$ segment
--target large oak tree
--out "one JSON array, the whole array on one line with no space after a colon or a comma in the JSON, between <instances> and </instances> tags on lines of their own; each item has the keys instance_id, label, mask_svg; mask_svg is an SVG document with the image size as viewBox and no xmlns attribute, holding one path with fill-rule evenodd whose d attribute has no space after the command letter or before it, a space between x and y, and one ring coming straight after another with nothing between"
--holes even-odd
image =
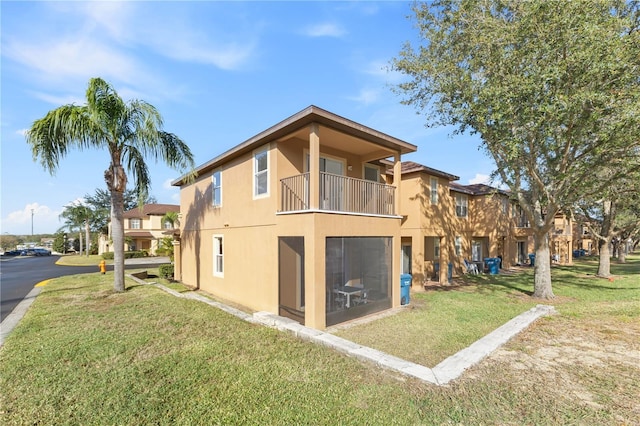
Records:
<instances>
[{"instance_id":1,"label":"large oak tree","mask_svg":"<svg viewBox=\"0 0 640 426\"><path fill-rule=\"evenodd\" d=\"M622 136L639 129L640 67L640 45L637 2L611 1L563 1L440 0L414 5L415 20L421 39L420 46L405 45L391 66L410 77L396 87L406 103L425 113L428 125L451 125L459 132L469 131L481 136L482 146L496 162L495 175L508 187L529 218L534 235L536 256L534 282L534 297L553 298L550 267L549 235L556 213L573 205L584 191L607 183L597 177L613 161L631 153L638 142Z\"/></svg>"}]
</instances>

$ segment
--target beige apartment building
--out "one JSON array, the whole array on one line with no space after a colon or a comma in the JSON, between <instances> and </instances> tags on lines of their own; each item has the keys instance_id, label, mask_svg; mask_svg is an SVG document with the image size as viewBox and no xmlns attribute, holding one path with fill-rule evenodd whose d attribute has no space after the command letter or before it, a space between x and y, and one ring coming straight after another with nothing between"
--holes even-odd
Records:
<instances>
[{"instance_id":1,"label":"beige apartment building","mask_svg":"<svg viewBox=\"0 0 640 426\"><path fill-rule=\"evenodd\" d=\"M482 184L462 185L456 183L457 176L413 162L403 162L401 184L402 240L401 244L402 258L401 266L402 272L412 274L413 284L422 285L434 281L445 282L468 271L468 264L475 264L480 271L485 270L485 258L500 259L501 268L529 264L534 248L533 234L528 221L520 208L510 200L508 192ZM563 215L557 215L550 233L552 260L557 263L568 264L572 262L571 249L571 222ZM394 171L389 171L389 175L394 175Z\"/></svg>"},{"instance_id":2,"label":"beige apartment building","mask_svg":"<svg viewBox=\"0 0 640 426\"><path fill-rule=\"evenodd\" d=\"M310 106L205 163L195 169L195 179L184 176L172 183L180 188L181 211L180 236L174 247L176 278L186 284L256 311L266 311L292 318L307 326L319 329L400 305L402 197L400 184L385 177L386 163L390 163L397 177L401 175L401 155L416 151L415 146L317 107Z\"/></svg>"},{"instance_id":3,"label":"beige apartment building","mask_svg":"<svg viewBox=\"0 0 640 426\"><path fill-rule=\"evenodd\" d=\"M137 207L127 211L123 215L124 223L125 251L138 250L145 250L151 255L155 255L158 248L161 247L160 241L170 235L174 226L171 222L163 221L163 217L170 212L180 213L180 206L172 204L145 204L141 208ZM99 240L99 254L106 252L113 251L110 235L102 235Z\"/></svg>"}]
</instances>

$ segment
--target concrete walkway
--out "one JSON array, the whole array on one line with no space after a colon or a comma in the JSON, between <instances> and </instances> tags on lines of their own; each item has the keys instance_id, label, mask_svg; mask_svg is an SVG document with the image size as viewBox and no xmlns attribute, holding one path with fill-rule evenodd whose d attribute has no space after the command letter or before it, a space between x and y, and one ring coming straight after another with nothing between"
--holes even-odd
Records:
<instances>
[{"instance_id":1,"label":"concrete walkway","mask_svg":"<svg viewBox=\"0 0 640 426\"><path fill-rule=\"evenodd\" d=\"M257 312L252 315L212 300L195 292L179 293L160 284L146 282L129 275L127 276L140 284L153 285L177 297L197 300L236 316L246 321L274 328L294 335L299 338L326 346L361 360L398 373L440 386L445 385L462 375L464 371L478 363L492 352L497 349L519 333L540 317L555 314L555 307L547 305L539 305L519 315L471 345L446 359L433 368L429 368L344 339L329 333L306 327L293 320L267 312Z\"/></svg>"}]
</instances>

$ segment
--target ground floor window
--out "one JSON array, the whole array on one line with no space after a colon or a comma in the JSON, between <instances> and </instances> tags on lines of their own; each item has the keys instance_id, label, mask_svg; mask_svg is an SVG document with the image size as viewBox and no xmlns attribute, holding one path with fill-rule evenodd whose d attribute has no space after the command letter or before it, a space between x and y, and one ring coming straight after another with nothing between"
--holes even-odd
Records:
<instances>
[{"instance_id":1,"label":"ground floor window","mask_svg":"<svg viewBox=\"0 0 640 426\"><path fill-rule=\"evenodd\" d=\"M213 235L213 257L214 255L213 264L214 264L213 275L222 277L224 272L223 239L223 235Z\"/></svg>"},{"instance_id":2,"label":"ground floor window","mask_svg":"<svg viewBox=\"0 0 640 426\"><path fill-rule=\"evenodd\" d=\"M380 311L391 307L392 266L393 250L392 237L328 237L326 241L325 273L326 277L326 322L328 326Z\"/></svg>"}]
</instances>

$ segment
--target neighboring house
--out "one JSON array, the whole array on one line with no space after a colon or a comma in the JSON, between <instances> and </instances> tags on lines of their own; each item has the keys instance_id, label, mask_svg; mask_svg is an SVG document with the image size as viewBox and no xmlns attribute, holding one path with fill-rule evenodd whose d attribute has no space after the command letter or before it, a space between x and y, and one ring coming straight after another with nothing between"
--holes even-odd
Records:
<instances>
[{"instance_id":1,"label":"neighboring house","mask_svg":"<svg viewBox=\"0 0 640 426\"><path fill-rule=\"evenodd\" d=\"M400 176L401 155L417 150L415 146L317 107L310 106L200 166L195 171L195 181L186 175L173 182L180 190L181 207L180 242L174 246L176 280L257 311L266 311L292 318L310 327L318 329L397 306L400 302L401 212L400 206L401 194L397 184L387 184L384 179L385 165L381 162L387 158Z\"/></svg>"},{"instance_id":2,"label":"neighboring house","mask_svg":"<svg viewBox=\"0 0 640 426\"><path fill-rule=\"evenodd\" d=\"M162 239L172 235L173 231L173 224L162 220L165 214L169 212L180 213L180 206L171 204L145 204L141 208L137 207L125 212L123 216L124 222L125 250L129 251L138 250L145 250L151 255L155 255ZM102 235L99 242L99 253L113 251L110 235L106 236Z\"/></svg>"},{"instance_id":3,"label":"neighboring house","mask_svg":"<svg viewBox=\"0 0 640 426\"><path fill-rule=\"evenodd\" d=\"M402 230L402 273L412 273L414 283L419 284L431 280L448 282L450 277L458 276L466 271L465 260L484 270L484 258L499 258L503 267L529 263L529 254L534 252L533 234L525 215L519 207L510 200L508 192L482 184L462 185L456 183L457 176L413 162L402 162L401 209L403 215ZM555 225L551 232L551 257L561 263L571 263L571 227L564 215L558 215Z\"/></svg>"},{"instance_id":4,"label":"neighboring house","mask_svg":"<svg viewBox=\"0 0 640 426\"><path fill-rule=\"evenodd\" d=\"M573 222L573 246L574 250L581 250L586 255L591 255L598 254L599 250L598 241L596 237L592 233L589 228L585 223L581 223L580 221L587 222L587 218L583 216L579 216L576 221Z\"/></svg>"}]
</instances>

